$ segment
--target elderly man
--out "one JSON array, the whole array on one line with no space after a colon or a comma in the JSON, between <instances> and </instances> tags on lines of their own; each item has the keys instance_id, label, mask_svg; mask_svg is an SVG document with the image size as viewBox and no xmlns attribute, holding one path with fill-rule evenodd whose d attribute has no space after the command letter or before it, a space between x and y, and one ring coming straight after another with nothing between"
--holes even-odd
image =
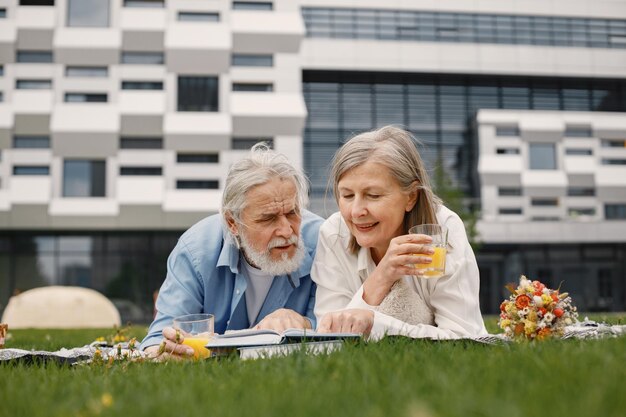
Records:
<instances>
[{"instance_id":1,"label":"elderly man","mask_svg":"<svg viewBox=\"0 0 626 417\"><path fill-rule=\"evenodd\" d=\"M221 214L207 217L193 226L182 235L168 259L167 274L156 301L156 317L140 347L150 354L156 354L163 340L166 356L183 357L194 353L190 347L176 343L176 332L171 328L173 317L195 313L209 313L215 316L215 332L249 328L269 328L279 331L289 328L315 328L314 304L315 300L315 286L310 277L310 270L317 242L318 232L322 219L304 210L307 197L307 182L303 175L289 163L286 157L268 149L265 145L254 145L249 156L233 164L228 174L223 194Z\"/></svg>"}]
</instances>

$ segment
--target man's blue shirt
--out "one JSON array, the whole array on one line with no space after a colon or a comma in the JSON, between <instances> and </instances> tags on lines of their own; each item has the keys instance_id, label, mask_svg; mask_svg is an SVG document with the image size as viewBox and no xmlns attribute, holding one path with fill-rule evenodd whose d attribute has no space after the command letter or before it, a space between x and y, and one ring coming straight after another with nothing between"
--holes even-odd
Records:
<instances>
[{"instance_id":1,"label":"man's blue shirt","mask_svg":"<svg viewBox=\"0 0 626 417\"><path fill-rule=\"evenodd\" d=\"M162 339L162 328L172 325L173 319L177 316L196 313L207 313L215 315L215 332L222 334L227 330L245 329L255 325L269 314L280 308L291 309L311 320L312 329L316 325L314 312L315 296L315 285L310 278L310 271L317 243L319 228L322 222L321 218L307 211L303 211L300 233L305 247L305 256L298 270L290 274L292 283L290 283L286 275L275 277L257 318L254 323L249 323L244 294L247 284L240 265L240 250L233 244L231 239L225 239L221 214L210 216L200 221L189 229L180 237L167 262L167 276L160 290L156 303L156 316L141 345L141 349L158 344Z\"/></svg>"}]
</instances>

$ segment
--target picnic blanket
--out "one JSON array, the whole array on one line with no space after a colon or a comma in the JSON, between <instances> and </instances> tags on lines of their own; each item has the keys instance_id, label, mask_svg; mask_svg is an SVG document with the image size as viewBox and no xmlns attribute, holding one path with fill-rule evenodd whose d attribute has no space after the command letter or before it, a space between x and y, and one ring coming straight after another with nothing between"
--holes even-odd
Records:
<instances>
[{"instance_id":1,"label":"picnic blanket","mask_svg":"<svg viewBox=\"0 0 626 417\"><path fill-rule=\"evenodd\" d=\"M64 348L53 352L17 349L13 348L0 349L0 361L14 361L18 363L32 363L53 362L72 365L92 362L97 350L99 355L103 360L135 359L144 358L146 354L136 349L129 349L125 342L112 347L100 342L95 342L89 345L68 349ZM567 327L561 339L597 339L617 337L626 335L626 325L611 325L590 320L586 320ZM495 334L472 338L458 339L452 340L470 340L476 342L488 344L501 344L514 343L502 334Z\"/></svg>"}]
</instances>

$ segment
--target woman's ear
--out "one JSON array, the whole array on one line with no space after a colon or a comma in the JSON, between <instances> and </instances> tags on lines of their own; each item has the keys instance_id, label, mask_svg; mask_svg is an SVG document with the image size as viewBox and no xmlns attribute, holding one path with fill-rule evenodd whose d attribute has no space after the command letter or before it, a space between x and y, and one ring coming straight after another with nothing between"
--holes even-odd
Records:
<instances>
[{"instance_id":1,"label":"woman's ear","mask_svg":"<svg viewBox=\"0 0 626 417\"><path fill-rule=\"evenodd\" d=\"M417 201L417 199L419 195L420 190L419 185L417 181L414 181L411 185L411 189L408 194L408 198L407 203L405 209L406 212L410 212L414 207Z\"/></svg>"}]
</instances>

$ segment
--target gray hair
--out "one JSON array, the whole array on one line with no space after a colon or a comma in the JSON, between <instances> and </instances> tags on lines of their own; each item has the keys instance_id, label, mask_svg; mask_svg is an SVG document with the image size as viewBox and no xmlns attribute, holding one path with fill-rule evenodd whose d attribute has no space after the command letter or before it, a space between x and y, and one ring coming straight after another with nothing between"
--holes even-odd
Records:
<instances>
[{"instance_id":1,"label":"gray hair","mask_svg":"<svg viewBox=\"0 0 626 417\"><path fill-rule=\"evenodd\" d=\"M230 167L223 192L221 210L224 223L226 213L230 214L237 222L241 222L241 214L246 206L247 193L256 186L262 185L275 178L292 180L296 188L296 210L300 211L305 208L308 202L308 182L302 172L293 166L286 156L274 151L265 143L261 142L256 144L252 147L248 156L236 162Z\"/></svg>"},{"instance_id":2,"label":"gray hair","mask_svg":"<svg viewBox=\"0 0 626 417\"><path fill-rule=\"evenodd\" d=\"M425 166L417 148L418 140L405 130L394 126L386 126L379 129L363 133L353 137L349 140L336 152L332 162L329 182L332 186L337 203L339 203L338 183L345 173L367 162L375 162L387 167L390 173L397 181L402 189L407 192L416 190L420 191L415 205L411 211L405 214L403 230L406 234L412 226L422 224L437 223L436 214L437 207L443 202L433 193ZM350 251L357 252L360 247L353 236L350 242Z\"/></svg>"}]
</instances>

